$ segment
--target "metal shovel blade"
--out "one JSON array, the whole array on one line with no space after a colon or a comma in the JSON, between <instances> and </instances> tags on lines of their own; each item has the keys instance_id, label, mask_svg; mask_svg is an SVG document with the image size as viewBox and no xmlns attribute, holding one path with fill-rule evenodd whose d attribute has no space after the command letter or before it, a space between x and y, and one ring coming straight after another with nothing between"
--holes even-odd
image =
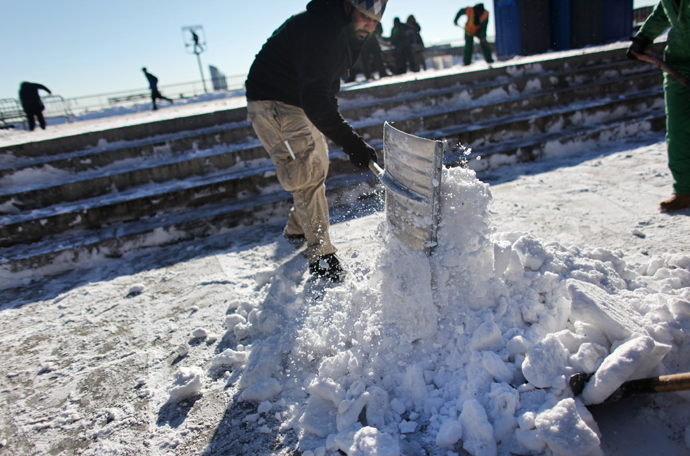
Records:
<instances>
[{"instance_id":1,"label":"metal shovel blade","mask_svg":"<svg viewBox=\"0 0 690 456\"><path fill-rule=\"evenodd\" d=\"M412 250L423 250L430 255L437 241L437 233L440 216L440 192L444 146L444 142L425 139L399 131L386 122L383 127L385 172L372 163L372 168L386 188L386 216L394 234L405 246Z\"/></svg>"}]
</instances>

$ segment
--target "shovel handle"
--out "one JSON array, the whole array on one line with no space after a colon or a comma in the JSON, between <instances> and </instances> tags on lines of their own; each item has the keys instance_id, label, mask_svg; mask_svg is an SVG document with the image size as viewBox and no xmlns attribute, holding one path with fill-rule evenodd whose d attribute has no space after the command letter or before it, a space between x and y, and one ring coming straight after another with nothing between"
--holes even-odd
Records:
<instances>
[{"instance_id":1,"label":"shovel handle","mask_svg":"<svg viewBox=\"0 0 690 456\"><path fill-rule=\"evenodd\" d=\"M639 59L653 64L659 68L673 77L687 88L690 89L690 79L668 64L652 54L643 53L639 53L632 51L633 55Z\"/></svg>"},{"instance_id":2,"label":"shovel handle","mask_svg":"<svg viewBox=\"0 0 690 456\"><path fill-rule=\"evenodd\" d=\"M383 171L383 170L377 163L372 160L371 159L368 163L369 170L370 169L378 178Z\"/></svg>"},{"instance_id":3,"label":"shovel handle","mask_svg":"<svg viewBox=\"0 0 690 456\"><path fill-rule=\"evenodd\" d=\"M642 379L625 382L622 387L626 389L628 393L632 394L638 392L642 393L647 392L665 392L684 391L690 389L690 373L681 373L677 374L665 375L657 377Z\"/></svg>"}]
</instances>

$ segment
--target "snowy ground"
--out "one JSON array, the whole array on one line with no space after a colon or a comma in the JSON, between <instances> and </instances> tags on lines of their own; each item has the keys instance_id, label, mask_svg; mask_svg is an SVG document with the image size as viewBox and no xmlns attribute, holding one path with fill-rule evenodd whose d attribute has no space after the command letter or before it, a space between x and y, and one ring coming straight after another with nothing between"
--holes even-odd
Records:
<instances>
[{"instance_id":1,"label":"snowy ground","mask_svg":"<svg viewBox=\"0 0 690 456\"><path fill-rule=\"evenodd\" d=\"M598 403L621 382L633 377L690 371L687 334L690 324L690 212L659 214L658 203L670 195L671 181L661 134L613 144L590 144L583 153L554 155L537 163L511 165L475 179L473 172L454 168L443 175L443 221L434 257L407 251L388 233L384 213L368 207L359 218L342 214L331 235L351 271L345 284L330 285L308 278L306 258L280 237L282 222L232 231L212 238L79 265L79 270L48 278L3 277L11 284L0 299L1 387L0 454L170 455L217 454L275 454L338 455L451 454L686 455L690 408L682 392L647 395L587 409L582 401ZM574 398L566 380L574 372L598 372L581 397Z\"/></svg>"},{"instance_id":2,"label":"snowy ground","mask_svg":"<svg viewBox=\"0 0 690 456\"><path fill-rule=\"evenodd\" d=\"M625 379L690 370L687 333L690 324L690 211L661 215L657 206L672 191L663 135L641 135L626 142L581 144L584 153L557 147L542 162L510 165L478 176L458 168L444 173L443 225L434 257L407 251L389 234L380 200L367 206L333 211L332 236L351 272L343 285L327 284L308 278L306 258L280 236L283 221L238 229L212 238L128 254L118 259L94 258L57 277L2 274L0 308L1 371L0 454L167 455L226 454L385 455L449 454L674 455L690 453L688 393L658 393L585 408L602 400ZM241 106L242 96L188 105L90 120L50 127L47 131L2 133L0 145L65 135ZM575 399L566 382L572 373L598 372L582 394ZM429 77L458 71L457 67L397 78ZM390 82L355 83L349 87Z\"/></svg>"}]
</instances>

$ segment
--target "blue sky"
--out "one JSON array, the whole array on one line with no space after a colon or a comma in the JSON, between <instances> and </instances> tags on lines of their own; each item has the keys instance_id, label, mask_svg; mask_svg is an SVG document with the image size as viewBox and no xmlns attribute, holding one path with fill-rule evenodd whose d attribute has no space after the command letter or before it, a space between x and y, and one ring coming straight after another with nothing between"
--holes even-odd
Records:
<instances>
[{"instance_id":1,"label":"blue sky","mask_svg":"<svg viewBox=\"0 0 690 456\"><path fill-rule=\"evenodd\" d=\"M0 0L0 41L4 44L0 59L3 68L0 83L0 98L16 98L20 82L26 80L44 84L57 94L72 97L148 87L140 68L145 65L164 85L200 80L196 56L185 52L181 27L203 25L208 46L201 57L206 79L209 64L216 66L227 75L246 73L255 55L267 38L287 17L304 9L308 0L23 0ZM390 0L383 21L384 35L389 35L394 16L404 20L413 13L422 27L422 36L426 43L463 39L464 34L451 22L459 8L475 4L478 0ZM634 0L634 7L656 4L656 0ZM493 1L485 1L488 10L492 13ZM493 20L490 20L490 34L493 34Z\"/></svg>"}]
</instances>

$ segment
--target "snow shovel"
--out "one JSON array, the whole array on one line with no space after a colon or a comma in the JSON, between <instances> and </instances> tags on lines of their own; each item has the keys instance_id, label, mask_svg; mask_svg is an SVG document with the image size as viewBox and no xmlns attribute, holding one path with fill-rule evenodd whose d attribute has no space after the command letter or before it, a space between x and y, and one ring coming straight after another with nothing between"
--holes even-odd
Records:
<instances>
[{"instance_id":1,"label":"snow shovel","mask_svg":"<svg viewBox=\"0 0 690 456\"><path fill-rule=\"evenodd\" d=\"M654 54L649 53L641 54L633 51L633 54L639 59L653 64L676 79L687 88L690 89L690 79L681 73L673 67L660 59Z\"/></svg>"},{"instance_id":2,"label":"snow shovel","mask_svg":"<svg viewBox=\"0 0 690 456\"><path fill-rule=\"evenodd\" d=\"M426 139L399 131L386 122L383 127L385 171L371 160L368 165L386 189L386 216L394 234L405 246L412 250L423 250L430 256L437 242L437 231L440 218L440 188L442 172L443 157L446 146L445 142Z\"/></svg>"},{"instance_id":3,"label":"snow shovel","mask_svg":"<svg viewBox=\"0 0 690 456\"><path fill-rule=\"evenodd\" d=\"M666 392L683 391L690 390L690 372L626 381L602 403L613 402L626 397L641 393ZM594 374L588 374L580 373L571 376L569 382L572 391L575 396L580 395L589 380Z\"/></svg>"}]
</instances>

